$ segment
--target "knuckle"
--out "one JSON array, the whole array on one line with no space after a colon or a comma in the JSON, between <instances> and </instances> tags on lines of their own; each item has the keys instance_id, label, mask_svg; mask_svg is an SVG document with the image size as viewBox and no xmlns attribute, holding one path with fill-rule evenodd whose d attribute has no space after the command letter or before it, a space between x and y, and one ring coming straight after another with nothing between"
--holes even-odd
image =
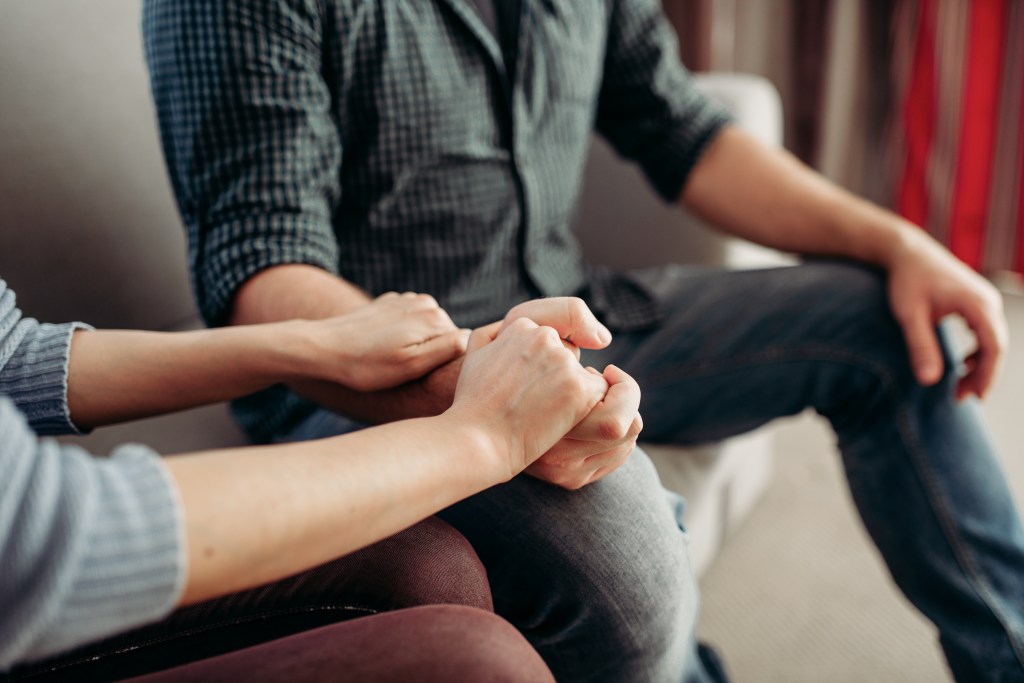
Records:
<instances>
[{"instance_id":1,"label":"knuckle","mask_svg":"<svg viewBox=\"0 0 1024 683\"><path fill-rule=\"evenodd\" d=\"M435 304L425 310L426 322L435 326L452 326L452 323L449 317L445 311Z\"/></svg>"},{"instance_id":2,"label":"knuckle","mask_svg":"<svg viewBox=\"0 0 1024 683\"><path fill-rule=\"evenodd\" d=\"M561 340L556 331L550 327L543 326L538 328L537 337L542 345L549 346L557 345L559 348L563 348L561 344Z\"/></svg>"},{"instance_id":3,"label":"knuckle","mask_svg":"<svg viewBox=\"0 0 1024 683\"><path fill-rule=\"evenodd\" d=\"M511 331L521 333L531 329L530 321L526 318L521 317L515 319L506 327L506 331Z\"/></svg>"},{"instance_id":4,"label":"knuckle","mask_svg":"<svg viewBox=\"0 0 1024 683\"><path fill-rule=\"evenodd\" d=\"M572 319L576 320L584 316L589 310L585 302L580 297L567 297L567 308Z\"/></svg>"},{"instance_id":5,"label":"knuckle","mask_svg":"<svg viewBox=\"0 0 1024 683\"><path fill-rule=\"evenodd\" d=\"M419 293L414 295L415 301L418 303L427 307L440 308L438 303L432 295L424 293Z\"/></svg>"}]
</instances>

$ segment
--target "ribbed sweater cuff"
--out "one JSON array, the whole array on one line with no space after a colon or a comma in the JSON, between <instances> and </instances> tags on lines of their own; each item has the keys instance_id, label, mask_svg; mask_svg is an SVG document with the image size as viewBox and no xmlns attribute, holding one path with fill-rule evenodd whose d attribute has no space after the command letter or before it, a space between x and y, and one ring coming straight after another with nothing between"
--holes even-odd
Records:
<instances>
[{"instance_id":1,"label":"ribbed sweater cuff","mask_svg":"<svg viewBox=\"0 0 1024 683\"><path fill-rule=\"evenodd\" d=\"M87 537L82 539L76 580L69 586L59 619L65 624L65 633L114 633L155 621L171 612L184 590L187 573L184 527L177 489L158 456L144 446L121 446L107 461L100 460L96 496L91 497L92 509Z\"/></svg>"},{"instance_id":2,"label":"ribbed sweater cuff","mask_svg":"<svg viewBox=\"0 0 1024 683\"><path fill-rule=\"evenodd\" d=\"M71 338L76 330L92 330L91 326L78 322L61 324L40 324L36 336L18 352L10 365L18 368L17 375L13 372L5 382L6 392L26 416L32 429L39 435L72 434L85 433L75 426L71 420L67 397Z\"/></svg>"}]
</instances>

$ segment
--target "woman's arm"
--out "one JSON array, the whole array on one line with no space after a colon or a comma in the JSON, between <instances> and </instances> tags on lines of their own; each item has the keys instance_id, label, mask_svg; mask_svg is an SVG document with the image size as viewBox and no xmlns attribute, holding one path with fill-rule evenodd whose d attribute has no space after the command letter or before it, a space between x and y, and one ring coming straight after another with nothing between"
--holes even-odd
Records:
<instances>
[{"instance_id":1,"label":"woman's arm","mask_svg":"<svg viewBox=\"0 0 1024 683\"><path fill-rule=\"evenodd\" d=\"M71 346L68 376L68 396L71 418L78 427L93 427L231 399L280 383L320 380L364 391L382 389L402 384L463 353L468 332L457 329L431 296L408 294L386 294L342 316L316 321L300 320L179 333L94 330L76 332Z\"/></svg>"},{"instance_id":2,"label":"woman's arm","mask_svg":"<svg viewBox=\"0 0 1024 683\"><path fill-rule=\"evenodd\" d=\"M297 573L391 535L454 502L516 475L570 430L602 399L608 386L598 374L582 368L554 330L523 319L509 325L493 343L484 331L472 338L453 406L442 416L396 423L318 442L207 452L161 460L143 448L120 448L111 459L94 460L75 447L37 440L9 403L0 398L0 529L0 605L0 671L16 662L36 659L160 618L174 607L241 590Z\"/></svg>"},{"instance_id":3,"label":"woman's arm","mask_svg":"<svg viewBox=\"0 0 1024 683\"><path fill-rule=\"evenodd\" d=\"M189 559L185 604L271 581L340 556L395 533L457 501L516 476L574 427L604 396L608 386L601 375L582 368L554 330L523 319L512 324L492 343L486 330L476 332L457 387L454 405L441 416L399 422L317 442L232 450L168 459L167 466L178 485L184 505Z\"/></svg>"}]
</instances>

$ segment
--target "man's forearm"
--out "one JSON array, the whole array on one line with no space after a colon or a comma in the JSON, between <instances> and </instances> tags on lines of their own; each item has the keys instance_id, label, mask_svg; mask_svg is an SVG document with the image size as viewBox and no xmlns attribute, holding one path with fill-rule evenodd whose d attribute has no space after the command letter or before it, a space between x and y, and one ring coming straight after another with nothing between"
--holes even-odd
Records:
<instances>
[{"instance_id":1,"label":"man's forearm","mask_svg":"<svg viewBox=\"0 0 1024 683\"><path fill-rule=\"evenodd\" d=\"M315 266L296 264L272 267L257 274L247 281L236 294L229 322L234 325L257 324L298 318L307 319L320 319L341 315L370 302L371 297L354 285Z\"/></svg>"},{"instance_id":2,"label":"man's forearm","mask_svg":"<svg viewBox=\"0 0 1024 683\"><path fill-rule=\"evenodd\" d=\"M680 198L684 205L726 232L766 246L797 253L841 256L885 266L907 239L920 239L919 231L897 216L835 185L783 150L767 146L736 127L727 127L712 143L694 170Z\"/></svg>"},{"instance_id":3,"label":"man's forearm","mask_svg":"<svg viewBox=\"0 0 1024 683\"><path fill-rule=\"evenodd\" d=\"M232 325L271 322L296 318L317 319L343 314L370 302L370 296L350 283L316 267L304 265L285 265L268 269L251 278L236 295L231 318ZM392 389L372 392L361 392L330 382L312 381L296 382L291 386L301 394L327 408L369 424L378 424L407 418L437 415L450 407L461 364L460 358L419 379Z\"/></svg>"},{"instance_id":4,"label":"man's forearm","mask_svg":"<svg viewBox=\"0 0 1024 683\"><path fill-rule=\"evenodd\" d=\"M335 383L319 381L303 381L290 384L295 391L324 407L367 424L380 424L406 419L439 415L451 406L462 362L462 357L436 369L424 377L391 389L369 392L360 392Z\"/></svg>"}]
</instances>

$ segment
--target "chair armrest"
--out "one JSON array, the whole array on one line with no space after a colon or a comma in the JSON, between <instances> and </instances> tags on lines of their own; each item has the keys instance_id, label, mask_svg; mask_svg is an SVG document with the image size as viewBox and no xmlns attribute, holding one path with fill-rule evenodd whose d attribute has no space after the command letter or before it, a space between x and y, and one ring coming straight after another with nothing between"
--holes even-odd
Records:
<instances>
[{"instance_id":1,"label":"chair armrest","mask_svg":"<svg viewBox=\"0 0 1024 683\"><path fill-rule=\"evenodd\" d=\"M675 204L666 204L656 195L635 165L620 159L604 141L595 135L586 169L576 223L576 231L586 259L593 264L622 268L635 268L671 263L722 265L739 268L785 265L793 260L773 250L738 239L721 235ZM695 76L697 86L704 94L720 103L733 114L738 124L766 143L777 145L782 142L782 110L779 95L769 81L758 76L730 73L710 73Z\"/></svg>"},{"instance_id":2,"label":"chair armrest","mask_svg":"<svg viewBox=\"0 0 1024 683\"><path fill-rule=\"evenodd\" d=\"M765 78L749 74L712 72L694 76L697 87L703 94L719 103L731 113L739 126L745 129L766 144L781 145L783 133L782 104L779 94L773 85Z\"/></svg>"}]
</instances>

